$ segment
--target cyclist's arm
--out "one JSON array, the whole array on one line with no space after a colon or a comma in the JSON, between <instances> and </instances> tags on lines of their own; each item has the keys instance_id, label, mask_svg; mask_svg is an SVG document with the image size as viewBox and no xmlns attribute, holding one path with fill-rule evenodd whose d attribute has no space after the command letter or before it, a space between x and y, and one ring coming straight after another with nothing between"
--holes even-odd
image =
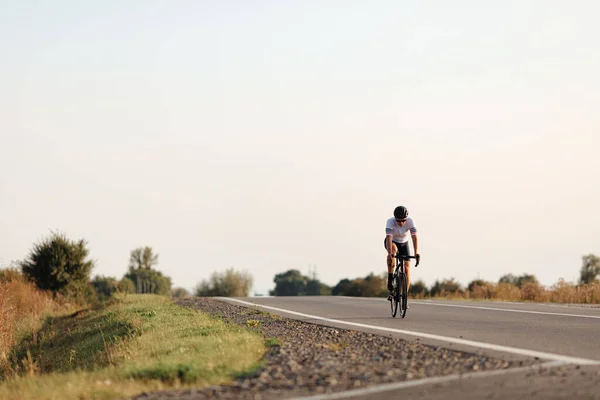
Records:
<instances>
[{"instance_id":1,"label":"cyclist's arm","mask_svg":"<svg viewBox=\"0 0 600 400\"><path fill-rule=\"evenodd\" d=\"M412 234L411 235L411 236L413 244L414 251L415 255L419 254L418 245L418 237L416 233L416 232Z\"/></svg>"},{"instance_id":2,"label":"cyclist's arm","mask_svg":"<svg viewBox=\"0 0 600 400\"><path fill-rule=\"evenodd\" d=\"M391 234L387 234L386 237L386 247L388 251L388 255L392 255L393 254L392 249L392 236Z\"/></svg>"},{"instance_id":3,"label":"cyclist's arm","mask_svg":"<svg viewBox=\"0 0 600 400\"><path fill-rule=\"evenodd\" d=\"M389 219L386 224L386 247L388 251L388 255L392 255L392 243L393 227L390 222Z\"/></svg>"},{"instance_id":4,"label":"cyclist's arm","mask_svg":"<svg viewBox=\"0 0 600 400\"><path fill-rule=\"evenodd\" d=\"M415 255L419 254L418 245L418 241L417 230L415 226L413 225L410 229L412 241L413 243L413 247Z\"/></svg>"}]
</instances>

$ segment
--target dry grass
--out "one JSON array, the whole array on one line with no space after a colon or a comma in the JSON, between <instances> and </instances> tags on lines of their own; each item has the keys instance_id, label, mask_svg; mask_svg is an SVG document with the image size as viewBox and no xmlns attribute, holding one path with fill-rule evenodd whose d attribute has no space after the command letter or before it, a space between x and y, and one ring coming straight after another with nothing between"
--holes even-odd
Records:
<instances>
[{"instance_id":1,"label":"dry grass","mask_svg":"<svg viewBox=\"0 0 600 400\"><path fill-rule=\"evenodd\" d=\"M579 286L561 280L551 287L549 291L550 297L549 301L557 303L571 303L594 304L600 304L600 281L596 281L592 283Z\"/></svg>"},{"instance_id":2,"label":"dry grass","mask_svg":"<svg viewBox=\"0 0 600 400\"><path fill-rule=\"evenodd\" d=\"M463 292L443 292L434 298L459 299L469 299L524 302L587 304L600 304L600 280L589 284L578 285L561 280L549 288L534 282L526 282L520 287L506 283L501 283L495 284L488 282L483 285L475 285L470 291L466 290Z\"/></svg>"},{"instance_id":3,"label":"dry grass","mask_svg":"<svg viewBox=\"0 0 600 400\"><path fill-rule=\"evenodd\" d=\"M26 282L17 270L1 270L0 279L0 377L12 375L12 369L9 360L11 350L15 344L25 336L37 331L41 325L44 315L51 313L56 307L50 296L37 289L33 284Z\"/></svg>"}]
</instances>

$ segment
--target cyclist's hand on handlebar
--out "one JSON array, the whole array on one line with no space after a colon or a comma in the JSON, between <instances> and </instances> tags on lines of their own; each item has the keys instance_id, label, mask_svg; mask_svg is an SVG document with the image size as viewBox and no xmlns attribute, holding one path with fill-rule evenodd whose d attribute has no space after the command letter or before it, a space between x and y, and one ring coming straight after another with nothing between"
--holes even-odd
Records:
<instances>
[{"instance_id":1,"label":"cyclist's hand on handlebar","mask_svg":"<svg viewBox=\"0 0 600 400\"><path fill-rule=\"evenodd\" d=\"M416 263L415 267L419 265L420 259L420 254L416 254L415 257L416 255Z\"/></svg>"}]
</instances>

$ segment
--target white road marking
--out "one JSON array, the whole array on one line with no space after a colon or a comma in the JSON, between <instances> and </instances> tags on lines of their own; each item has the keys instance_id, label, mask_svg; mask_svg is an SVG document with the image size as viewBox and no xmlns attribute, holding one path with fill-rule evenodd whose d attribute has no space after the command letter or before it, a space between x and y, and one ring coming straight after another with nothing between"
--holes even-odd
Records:
<instances>
[{"instance_id":1,"label":"white road marking","mask_svg":"<svg viewBox=\"0 0 600 400\"><path fill-rule=\"evenodd\" d=\"M348 390L341 392L293 398L292 400L328 400L341 399L350 397L372 395L372 394L430 384L436 384L471 378L481 378L521 372L528 372L540 368L549 368L567 364L560 361L553 361L536 366L513 368L498 370L476 372L461 374L456 374L445 376L426 378L416 380L400 382L388 384L384 384L366 388Z\"/></svg>"},{"instance_id":2,"label":"white road marking","mask_svg":"<svg viewBox=\"0 0 600 400\"><path fill-rule=\"evenodd\" d=\"M527 310L512 309L481 306L473 306L454 304L437 303L433 300L409 300L409 304L428 305L463 308L479 309L497 311L537 314L548 315L561 316L578 317L585 318L600 319L600 315L589 315L565 313L550 312ZM385 301L385 298L379 298L371 297L367 298L363 297L339 296L335 296L341 298L347 298L355 300ZM568 307L554 304L536 303L530 303L533 304L551 307L559 307L570 308ZM529 303L507 302L501 302L504 304L511 304L520 305L527 304Z\"/></svg>"},{"instance_id":3,"label":"white road marking","mask_svg":"<svg viewBox=\"0 0 600 400\"><path fill-rule=\"evenodd\" d=\"M472 306L453 304L447 304L414 300L409 302L410 304L429 305L433 306L452 307L461 308L478 309L495 311L520 313L537 314L547 315L562 316L585 318L600 319L600 316L578 314L562 313L549 312L526 310L511 309L499 308L480 306Z\"/></svg>"},{"instance_id":4,"label":"white road marking","mask_svg":"<svg viewBox=\"0 0 600 400\"><path fill-rule=\"evenodd\" d=\"M487 349L495 351L505 352L524 356L535 357L579 365L599 365L600 361L551 353L543 352L532 350L469 340L450 337L414 331L398 329L339 320L313 315L307 314L285 309L262 305L232 298L219 297L219 299L236 302L250 306L264 308L310 319L376 330L420 337Z\"/></svg>"}]
</instances>

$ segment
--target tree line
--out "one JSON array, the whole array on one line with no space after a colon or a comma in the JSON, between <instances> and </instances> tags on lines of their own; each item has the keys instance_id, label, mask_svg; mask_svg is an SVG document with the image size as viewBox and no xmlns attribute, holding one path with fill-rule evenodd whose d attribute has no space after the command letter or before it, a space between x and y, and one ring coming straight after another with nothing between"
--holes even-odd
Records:
<instances>
[{"instance_id":1,"label":"tree line","mask_svg":"<svg viewBox=\"0 0 600 400\"><path fill-rule=\"evenodd\" d=\"M379 275L371 273L364 277L352 279L345 278L340 280L336 285L329 286L318 279L314 273L307 275L302 274L298 269L290 269L274 276L275 288L268 293L274 296L315 296L322 295L368 297L384 297L388 296L387 285L387 274L383 273ZM448 294L461 295L468 293L475 297L492 299L500 291L509 291L512 287L523 291L521 298L535 300L536 291L539 291L540 285L536 277L530 274L515 275L510 273L500 277L497 283L476 279L463 286L453 278L437 280L429 287L421 280L411 283L410 296L418 298L443 296ZM247 296L252 283L252 277L246 273L242 274L230 269L223 273L214 273L209 281L204 282L197 287L194 294L198 296ZM582 262L578 287L598 282L600 276L600 257L590 254L582 256Z\"/></svg>"},{"instance_id":2,"label":"tree line","mask_svg":"<svg viewBox=\"0 0 600 400\"><path fill-rule=\"evenodd\" d=\"M121 278L101 276L90 277L96 262L90 259L86 241L82 239L75 241L68 239L63 233L54 233L35 244L26 258L16 264L20 272L29 280L35 283L38 288L75 301L86 302L108 299L115 293L145 293L183 297L191 294L184 288L172 288L172 279L154 268L158 263L158 255L148 246L136 248L130 251L128 269ZM274 276L275 287L268 295L281 296L314 296L323 295L369 297L387 297L387 275L371 273L364 277L351 279L343 278L335 286L329 286L319 280L314 272L304 276L298 269L290 269ZM472 281L465 287L452 278L436 280L430 288L421 280L412 283L409 291L412 297L434 297L446 294L460 294L468 292L484 298L492 298L495 291L502 285L528 289L539 284L535 276L527 274L520 275L506 274L500 278L497 284L477 279ZM223 272L213 272L210 278L199 283L193 290L194 295L203 297L212 296L244 297L249 295L253 284L253 277L248 273L229 268ZM597 282L600 276L600 258L592 253L582 256L579 285L585 285ZM0 269L0 279L4 272Z\"/></svg>"},{"instance_id":3,"label":"tree line","mask_svg":"<svg viewBox=\"0 0 600 400\"><path fill-rule=\"evenodd\" d=\"M268 294L276 296L332 295L337 296L368 297L386 297L389 293L387 289L387 273L378 274L371 273L363 278L349 279L342 279L336 285L331 287L324 284L315 279L311 279L303 275L297 270L289 270L283 273L275 275L275 288ZM466 290L473 291L477 287L487 287L490 283L483 280L474 280L465 288L452 278L435 281L430 288L421 280L412 283L409 292L412 297L434 297L446 293L462 293ZM521 287L528 282L538 283L536 278L532 275L525 274L520 276L515 276L510 273L500 278L499 283L506 283Z\"/></svg>"},{"instance_id":4,"label":"tree line","mask_svg":"<svg viewBox=\"0 0 600 400\"><path fill-rule=\"evenodd\" d=\"M121 278L101 276L96 276L92 279L91 274L96 262L90 258L89 250L85 239L75 240L69 239L65 234L58 232L53 232L48 236L34 244L28 255L21 261L13 262L11 268L4 270L0 270L0 280L5 276L16 273L22 274L25 279L34 283L39 289L52 293L55 297L82 304L88 304L107 299L116 293L146 293L181 296L188 294L183 288L172 288L172 279L154 268L158 263L158 256L151 247L146 246L133 249L130 253L128 268Z\"/></svg>"}]
</instances>

